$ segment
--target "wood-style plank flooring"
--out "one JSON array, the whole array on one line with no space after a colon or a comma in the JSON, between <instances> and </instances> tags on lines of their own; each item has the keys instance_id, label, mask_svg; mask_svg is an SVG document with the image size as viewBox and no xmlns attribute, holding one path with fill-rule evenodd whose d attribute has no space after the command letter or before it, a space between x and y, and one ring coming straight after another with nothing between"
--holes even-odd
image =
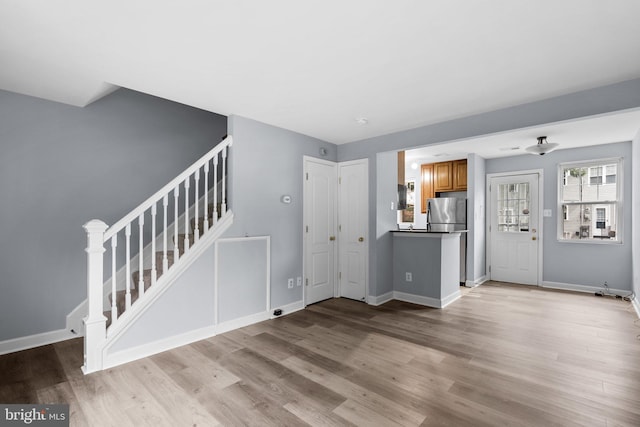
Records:
<instances>
[{"instance_id":1,"label":"wood-style plank flooring","mask_svg":"<svg viewBox=\"0 0 640 427\"><path fill-rule=\"evenodd\" d=\"M72 426L233 426L240 425L395 426L640 426L640 327L629 303L612 298L490 282L466 293L460 300L441 310L395 301L376 307L344 299L329 300L284 317L251 326L105 371L85 376L81 373L83 341L76 339L0 357L0 403L70 403Z\"/></svg>"}]
</instances>

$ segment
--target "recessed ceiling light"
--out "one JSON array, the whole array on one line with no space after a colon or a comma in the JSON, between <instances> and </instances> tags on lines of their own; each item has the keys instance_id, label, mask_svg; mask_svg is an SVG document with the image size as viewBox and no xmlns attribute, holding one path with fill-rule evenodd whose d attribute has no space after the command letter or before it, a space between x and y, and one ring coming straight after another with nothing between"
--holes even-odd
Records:
<instances>
[{"instance_id":1,"label":"recessed ceiling light","mask_svg":"<svg viewBox=\"0 0 640 427\"><path fill-rule=\"evenodd\" d=\"M411 169L416 170L418 168L418 164L415 162L414 161L411 165Z\"/></svg>"},{"instance_id":2,"label":"recessed ceiling light","mask_svg":"<svg viewBox=\"0 0 640 427\"><path fill-rule=\"evenodd\" d=\"M433 157L437 157L448 156L451 154L444 152L446 153L437 153L433 155Z\"/></svg>"},{"instance_id":3,"label":"recessed ceiling light","mask_svg":"<svg viewBox=\"0 0 640 427\"><path fill-rule=\"evenodd\" d=\"M367 125L369 122L368 118L364 117L360 117L355 119L356 123L360 125Z\"/></svg>"},{"instance_id":4,"label":"recessed ceiling light","mask_svg":"<svg viewBox=\"0 0 640 427\"><path fill-rule=\"evenodd\" d=\"M518 150L521 148L518 146L514 147L502 147L498 149L501 151L513 151Z\"/></svg>"}]
</instances>

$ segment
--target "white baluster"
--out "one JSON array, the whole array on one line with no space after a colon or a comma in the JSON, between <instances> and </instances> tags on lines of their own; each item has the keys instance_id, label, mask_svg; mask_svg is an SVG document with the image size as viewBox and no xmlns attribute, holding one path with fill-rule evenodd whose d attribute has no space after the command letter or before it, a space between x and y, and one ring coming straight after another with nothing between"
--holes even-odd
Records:
<instances>
[{"instance_id":1,"label":"white baluster","mask_svg":"<svg viewBox=\"0 0 640 427\"><path fill-rule=\"evenodd\" d=\"M116 272L116 258L117 238L117 234L114 234L111 240L112 273L111 278L112 285L111 296L111 315L112 323L115 322L118 317L117 306L117 295Z\"/></svg>"},{"instance_id":2,"label":"white baluster","mask_svg":"<svg viewBox=\"0 0 640 427\"><path fill-rule=\"evenodd\" d=\"M103 313L103 268L104 236L107 226L103 221L93 220L85 224L84 228L87 234L87 287L88 309L87 317L83 319L85 327L84 352L84 364L82 369L85 374L103 369L102 345L106 339L106 318Z\"/></svg>"},{"instance_id":3,"label":"white baluster","mask_svg":"<svg viewBox=\"0 0 640 427\"><path fill-rule=\"evenodd\" d=\"M209 214L208 209L208 192L209 170L209 161L207 161L204 166L204 181L205 185L204 196L204 225L203 225L205 234L209 228L209 222L208 218Z\"/></svg>"},{"instance_id":4,"label":"white baluster","mask_svg":"<svg viewBox=\"0 0 640 427\"><path fill-rule=\"evenodd\" d=\"M221 210L222 214L225 214L227 209L226 196L226 168L227 150L226 146L222 151L222 191Z\"/></svg>"},{"instance_id":5,"label":"white baluster","mask_svg":"<svg viewBox=\"0 0 640 427\"><path fill-rule=\"evenodd\" d=\"M167 224L168 197L168 196L166 193L163 198L163 263L162 267L165 274L168 269L168 262L167 251L168 253L167 242L168 233Z\"/></svg>"},{"instance_id":6,"label":"white baluster","mask_svg":"<svg viewBox=\"0 0 640 427\"><path fill-rule=\"evenodd\" d=\"M174 243L174 263L177 262L180 256L179 253L179 244L178 246L179 234L178 208L179 202L179 183L173 191L174 193L174 239L173 237Z\"/></svg>"},{"instance_id":7,"label":"white baluster","mask_svg":"<svg viewBox=\"0 0 640 427\"><path fill-rule=\"evenodd\" d=\"M126 262L125 260L126 266L125 270L126 278L125 303L125 310L131 308L131 268L130 264L131 258L130 244L131 230L131 222L125 226L125 234L126 238L125 240Z\"/></svg>"},{"instance_id":8,"label":"white baluster","mask_svg":"<svg viewBox=\"0 0 640 427\"><path fill-rule=\"evenodd\" d=\"M194 227L194 242L199 241L199 211L198 207L199 191L199 177L200 173L199 168L195 173L194 177L195 183L194 208L195 206L194 217L195 224Z\"/></svg>"},{"instance_id":9,"label":"white baluster","mask_svg":"<svg viewBox=\"0 0 640 427\"><path fill-rule=\"evenodd\" d=\"M143 248L143 241L144 237L143 233L144 219L144 212L140 214L138 219L139 229L139 250L138 254L139 260L139 275L138 284L139 298L143 296L144 292L144 281Z\"/></svg>"},{"instance_id":10,"label":"white baluster","mask_svg":"<svg viewBox=\"0 0 640 427\"><path fill-rule=\"evenodd\" d=\"M189 249L189 204L189 177L187 177L184 182L185 192L185 204L184 221L185 229L184 248L185 254Z\"/></svg>"},{"instance_id":11,"label":"white baluster","mask_svg":"<svg viewBox=\"0 0 640 427\"><path fill-rule=\"evenodd\" d=\"M151 283L152 287L156 282L157 278L156 251L156 224L157 208L157 204L154 203L151 209L152 232L151 236L152 244L151 254L152 252L151 277Z\"/></svg>"},{"instance_id":12,"label":"white baluster","mask_svg":"<svg viewBox=\"0 0 640 427\"><path fill-rule=\"evenodd\" d=\"M212 225L216 225L218 218L217 204L218 198L217 176L218 164L218 153L213 159L214 171L213 170L214 181L213 186L214 184L214 195L213 208Z\"/></svg>"}]
</instances>

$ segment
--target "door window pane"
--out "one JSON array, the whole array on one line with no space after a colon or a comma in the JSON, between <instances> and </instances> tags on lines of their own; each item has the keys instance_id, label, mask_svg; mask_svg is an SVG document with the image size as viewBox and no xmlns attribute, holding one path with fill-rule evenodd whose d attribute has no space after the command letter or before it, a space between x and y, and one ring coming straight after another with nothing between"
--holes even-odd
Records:
<instances>
[{"instance_id":1,"label":"door window pane","mask_svg":"<svg viewBox=\"0 0 640 427\"><path fill-rule=\"evenodd\" d=\"M529 232L529 221L530 191L528 182L512 184L499 184L497 195L497 220L499 232Z\"/></svg>"}]
</instances>

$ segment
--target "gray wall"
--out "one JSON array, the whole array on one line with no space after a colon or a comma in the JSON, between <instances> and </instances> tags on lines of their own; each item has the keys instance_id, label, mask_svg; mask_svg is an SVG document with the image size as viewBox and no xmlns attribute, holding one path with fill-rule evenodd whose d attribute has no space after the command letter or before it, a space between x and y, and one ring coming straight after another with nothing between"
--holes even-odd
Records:
<instances>
[{"instance_id":1,"label":"gray wall","mask_svg":"<svg viewBox=\"0 0 640 427\"><path fill-rule=\"evenodd\" d=\"M397 228L397 210L391 210L391 202L397 208L397 152L378 153L374 158L376 163L368 162L377 166L370 169L370 180L374 179L375 184L369 187L374 189L375 193L370 195L374 201L375 210L373 216L370 209L370 226L375 232L374 244L369 244L369 295L378 296L393 291L393 237L390 230Z\"/></svg>"},{"instance_id":2,"label":"gray wall","mask_svg":"<svg viewBox=\"0 0 640 427\"><path fill-rule=\"evenodd\" d=\"M469 154L467 161L468 187L467 193L468 205L467 220L469 231L467 235L467 281L474 282L482 281L486 274L486 229L485 225L486 181L485 177L486 173L486 160L475 154Z\"/></svg>"},{"instance_id":3,"label":"gray wall","mask_svg":"<svg viewBox=\"0 0 640 427\"><path fill-rule=\"evenodd\" d=\"M83 109L12 93L0 91L0 139L3 151L0 157L0 249L0 341L64 328L66 315L86 297L86 235L81 225L96 217L111 225L159 189L219 142L228 131L225 117L125 89L121 89Z\"/></svg>"},{"instance_id":4,"label":"gray wall","mask_svg":"<svg viewBox=\"0 0 640 427\"><path fill-rule=\"evenodd\" d=\"M214 325L215 319L214 277L214 245L212 245L168 288L166 292L155 301L112 345L107 351L111 354L203 328Z\"/></svg>"},{"instance_id":5,"label":"gray wall","mask_svg":"<svg viewBox=\"0 0 640 427\"><path fill-rule=\"evenodd\" d=\"M378 197L390 197L379 193L376 176L378 165L375 161L377 153L410 149L428 145L436 144L498 132L502 132L527 127L627 109L640 107L640 79L628 81L560 96L526 104L430 125L419 128L377 137L338 146L338 162L369 157L370 171L370 230L377 230L370 235L370 239L376 239L378 232L376 225L376 214L379 208ZM381 260L379 254L391 254L391 240L379 240L377 245L371 246L369 258L373 262ZM382 277L389 277L393 272L384 270L392 267L386 263L379 266L378 271ZM377 290L375 296L381 295L386 287L377 287L370 288ZM387 161L385 165L395 171L398 165Z\"/></svg>"},{"instance_id":6,"label":"gray wall","mask_svg":"<svg viewBox=\"0 0 640 427\"><path fill-rule=\"evenodd\" d=\"M631 207L632 181L631 177L633 166L630 142L572 149L559 150L544 156L525 155L496 159L487 159L486 164L486 173L494 173L536 169L543 169L544 173L543 195L544 199L544 209L551 209L553 216L543 218L543 281L577 285L600 286L606 281L611 288L630 290L632 281L632 246ZM623 198L629 205L623 208L623 227L622 244L562 243L557 240L558 214L557 204L558 190L558 164L564 162L589 160L614 157L623 157Z\"/></svg>"},{"instance_id":7,"label":"gray wall","mask_svg":"<svg viewBox=\"0 0 640 427\"><path fill-rule=\"evenodd\" d=\"M267 295L267 275L269 268L267 254L268 241L264 239L244 239L236 241L220 241L218 247L218 306L219 310L218 319L220 323L263 312L269 309L266 305Z\"/></svg>"},{"instance_id":8,"label":"gray wall","mask_svg":"<svg viewBox=\"0 0 640 427\"><path fill-rule=\"evenodd\" d=\"M221 323L264 312L266 307L267 239L243 239L238 241L219 241L218 269L216 273L214 262L216 245L212 245L147 309L112 345L108 350L110 354L191 332L203 328L212 327L215 323L215 311L218 306L218 322ZM218 275L218 303L215 299L214 283L216 274Z\"/></svg>"},{"instance_id":9,"label":"gray wall","mask_svg":"<svg viewBox=\"0 0 640 427\"><path fill-rule=\"evenodd\" d=\"M287 279L302 276L303 222L303 155L336 161L336 146L314 138L238 116L231 116L229 120L229 131L234 141L231 160L230 204L235 216L233 225L223 237L271 236L271 305L273 309L302 299L302 288L296 286L292 289L287 288ZM292 201L289 205L281 202L281 195L292 195ZM237 263L250 263L250 257L238 255ZM327 156L321 157L319 153L321 146L327 150Z\"/></svg>"},{"instance_id":10,"label":"gray wall","mask_svg":"<svg viewBox=\"0 0 640 427\"><path fill-rule=\"evenodd\" d=\"M640 307L639 303L640 295L640 129L632 143L632 163L637 166L632 170L632 191L633 195L632 206L632 237L633 279L633 287L636 297L636 307Z\"/></svg>"}]
</instances>

